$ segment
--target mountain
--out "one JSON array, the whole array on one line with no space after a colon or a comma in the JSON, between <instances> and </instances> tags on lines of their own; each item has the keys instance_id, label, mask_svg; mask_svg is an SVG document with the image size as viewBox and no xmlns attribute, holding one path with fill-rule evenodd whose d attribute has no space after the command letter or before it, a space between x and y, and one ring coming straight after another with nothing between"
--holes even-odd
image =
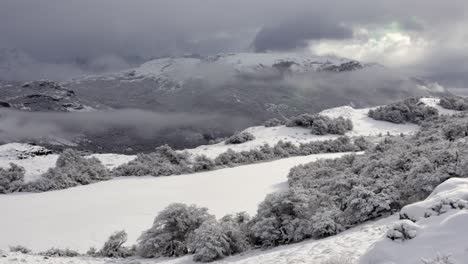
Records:
<instances>
[{"instance_id":1,"label":"mountain","mask_svg":"<svg viewBox=\"0 0 468 264\"><path fill-rule=\"evenodd\" d=\"M86 115L81 115L75 123L77 128L59 124L57 131L65 130L74 136L70 141L88 150L121 152L126 151L149 151L160 144L169 144L177 148L193 147L207 143L211 139L229 135L250 126L257 125L270 118L286 118L307 112L312 113L336 106L347 105L362 107L385 104L405 97L433 95L445 92L444 88L435 84L396 73L378 64L366 64L353 60L334 57L321 57L299 53L231 53L205 57L190 55L180 57L160 58L149 61L136 68L109 74L89 76L61 83L47 82L36 82L24 84L12 83L3 83L0 92L1 105L21 110L33 111L64 112L90 110L106 110L139 109L167 117L155 120L152 114L138 113L114 115L109 110L101 114L103 119L99 124L100 130L87 131ZM140 128L152 127L158 123L157 129L146 129L143 134Z\"/></svg>"}]
</instances>

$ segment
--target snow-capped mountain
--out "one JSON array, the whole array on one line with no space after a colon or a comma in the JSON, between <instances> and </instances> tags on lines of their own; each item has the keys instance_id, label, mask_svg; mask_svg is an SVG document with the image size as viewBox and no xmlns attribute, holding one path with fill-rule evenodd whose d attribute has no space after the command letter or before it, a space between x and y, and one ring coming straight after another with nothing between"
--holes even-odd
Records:
<instances>
[{"instance_id":1,"label":"snow-capped mountain","mask_svg":"<svg viewBox=\"0 0 468 264\"><path fill-rule=\"evenodd\" d=\"M358 61L334 57L323 57L300 53L232 53L205 57L189 56L153 59L136 68L110 74L83 77L72 81L56 84L50 82L12 83L1 84L0 97L1 105L21 110L57 112L98 109L141 109L166 115L171 114L184 115L188 118L174 120L170 130L162 129L151 131L152 137L143 137L129 129L120 127L108 129L104 127L99 132L78 131L86 145L86 150L122 152L130 148L136 151L148 151L162 144L170 144L178 149L206 144L210 139L226 136L250 126L257 125L270 118L287 118L304 113L314 113L337 106L350 105L360 108L384 104L411 96L425 96L445 92L443 87L427 82L398 74L378 64L364 64ZM186 122L195 119L192 115L203 116L206 122ZM57 96L58 91L69 94ZM211 116L211 121L206 121L206 116ZM140 126L146 126L147 122L142 122Z\"/></svg>"}]
</instances>

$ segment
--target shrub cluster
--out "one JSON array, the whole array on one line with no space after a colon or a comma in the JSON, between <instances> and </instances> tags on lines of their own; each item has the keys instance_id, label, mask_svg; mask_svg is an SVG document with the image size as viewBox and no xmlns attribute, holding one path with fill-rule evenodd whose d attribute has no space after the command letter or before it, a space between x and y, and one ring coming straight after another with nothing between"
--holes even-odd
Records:
<instances>
[{"instance_id":1,"label":"shrub cluster","mask_svg":"<svg viewBox=\"0 0 468 264\"><path fill-rule=\"evenodd\" d=\"M24 168L12 163L10 163L10 167L6 169L0 167L0 194L4 194L9 193L20 191L23 185L25 172Z\"/></svg>"},{"instance_id":2,"label":"shrub cluster","mask_svg":"<svg viewBox=\"0 0 468 264\"><path fill-rule=\"evenodd\" d=\"M147 154L140 154L133 160L125 164L120 166L113 170L112 174L116 176L145 176L149 175L156 176L166 176L192 172L192 168L190 159L190 155L186 152L181 153L174 150L168 145L164 145L156 148L155 152Z\"/></svg>"},{"instance_id":3,"label":"shrub cluster","mask_svg":"<svg viewBox=\"0 0 468 264\"><path fill-rule=\"evenodd\" d=\"M357 146L349 137L343 136L333 140L319 141L314 141L307 143L300 143L298 146L290 142L286 142L280 141L272 147L266 144L256 149L245 151L236 152L230 149L223 153L222 153L215 158L214 163L217 167L222 167L226 166L230 167L245 164L257 163L258 162L267 161L295 156L325 153L348 152L364 150L368 145L366 140L362 138L355 139L355 143L357 141L360 146Z\"/></svg>"},{"instance_id":4,"label":"shrub cluster","mask_svg":"<svg viewBox=\"0 0 468 264\"><path fill-rule=\"evenodd\" d=\"M161 257L176 257L188 254L194 254L194 261L206 262L213 261L233 254L242 252L250 248L250 244L246 232L246 225L250 218L244 213L237 214L236 216L228 215L217 221L214 216L209 214L207 208L200 208L193 205L189 206L184 204L174 203L165 208L155 219L152 227L143 233L138 241L137 251L140 256L148 258Z\"/></svg>"},{"instance_id":5,"label":"shrub cluster","mask_svg":"<svg viewBox=\"0 0 468 264\"><path fill-rule=\"evenodd\" d=\"M46 251L38 254L47 257L75 257L81 255L76 251L68 249L51 248Z\"/></svg>"},{"instance_id":6,"label":"shrub cluster","mask_svg":"<svg viewBox=\"0 0 468 264\"><path fill-rule=\"evenodd\" d=\"M76 151L68 148L61 153L56 162L56 167L50 169L46 172L37 180L27 183L23 186L22 191L31 192L42 192L52 190L64 189L76 186L89 184L101 181L111 179L108 169L96 158L86 158L82 156Z\"/></svg>"},{"instance_id":7,"label":"shrub cluster","mask_svg":"<svg viewBox=\"0 0 468 264\"><path fill-rule=\"evenodd\" d=\"M386 121L399 124L408 122L418 124L425 120L438 115L437 109L427 106L420 102L419 98L409 98L409 99L373 109L369 110L368 116L376 120Z\"/></svg>"},{"instance_id":8,"label":"shrub cluster","mask_svg":"<svg viewBox=\"0 0 468 264\"><path fill-rule=\"evenodd\" d=\"M237 152L231 149L219 155L215 159L211 159L203 155L198 155L191 159L189 154L185 152L180 152L173 150L168 146L159 147L155 152L148 154L140 154L133 160L116 168L111 174L118 176L165 176L213 170L221 168L268 161L283 158L302 155L308 155L322 153L348 152L365 150L370 144L363 138L356 138L353 142L349 137L343 136L333 140L317 141L301 144L297 146L290 142L286 142L280 141L272 147L267 144L261 146L257 149Z\"/></svg>"},{"instance_id":9,"label":"shrub cluster","mask_svg":"<svg viewBox=\"0 0 468 264\"><path fill-rule=\"evenodd\" d=\"M27 254L33 252L28 248L27 247L20 245L16 245L18 246L10 246L9 248L10 252L17 252L25 254Z\"/></svg>"},{"instance_id":10,"label":"shrub cluster","mask_svg":"<svg viewBox=\"0 0 468 264\"><path fill-rule=\"evenodd\" d=\"M468 110L468 99L467 97L455 96L445 96L440 99L440 103L438 104L444 108L452 110L464 111Z\"/></svg>"},{"instance_id":11,"label":"shrub cluster","mask_svg":"<svg viewBox=\"0 0 468 264\"><path fill-rule=\"evenodd\" d=\"M197 229L206 221L215 219L214 216L210 215L207 208L200 208L193 205L189 206L184 204L176 203L170 205L160 213L155 219L152 227L143 233L139 239L137 250L140 256L148 258L157 257L175 257L184 255L189 252L188 242L190 237L196 229Z\"/></svg>"},{"instance_id":12,"label":"shrub cluster","mask_svg":"<svg viewBox=\"0 0 468 264\"><path fill-rule=\"evenodd\" d=\"M455 124L465 124L468 120L464 115L453 117L439 117L423 124L420 132L410 138L394 137L387 138L362 155L349 155L333 160L322 160L294 167L288 175L289 191L269 195L259 207L257 215L252 220L252 231L255 244L267 247L296 242L308 238L318 238L333 235L345 229L374 218L390 214L407 204L421 200L428 196L436 186L451 177L468 177L468 143L464 139L449 141L444 132L449 127L459 127Z\"/></svg>"},{"instance_id":13,"label":"shrub cluster","mask_svg":"<svg viewBox=\"0 0 468 264\"><path fill-rule=\"evenodd\" d=\"M353 130L353 125L351 119L346 119L342 117L334 118L317 114L304 114L291 118L285 125L290 127L297 126L306 128L311 129L311 133L316 135L335 134L340 135L344 135L348 131Z\"/></svg>"},{"instance_id":14,"label":"shrub cluster","mask_svg":"<svg viewBox=\"0 0 468 264\"><path fill-rule=\"evenodd\" d=\"M266 127L274 127L284 125L286 124L286 122L278 119L277 118L274 118L270 119L266 121L265 121L263 125Z\"/></svg>"},{"instance_id":15,"label":"shrub cluster","mask_svg":"<svg viewBox=\"0 0 468 264\"><path fill-rule=\"evenodd\" d=\"M225 142L225 144L239 144L247 142L247 141L251 141L255 139L254 135L249 132L243 131L244 132L237 133L234 135L228 138Z\"/></svg>"},{"instance_id":16,"label":"shrub cluster","mask_svg":"<svg viewBox=\"0 0 468 264\"><path fill-rule=\"evenodd\" d=\"M363 138L357 138L353 141L347 137L343 136L333 140L317 141L301 144L297 146L290 142L281 141L272 147L267 144L253 150L236 152L230 149L212 160L204 155L198 155L192 158L188 152L179 152L166 145L157 148L152 154L140 154L133 160L116 168L110 173L97 158L84 158L77 151L70 149L65 150L58 158L55 167L50 169L35 181L24 183L24 168L13 164L7 169L0 168L0 193L23 192L42 192L51 190L64 189L76 186L107 180L114 176L166 176L213 170L222 168L267 161L293 156L314 154L359 151L364 150L371 144Z\"/></svg>"}]
</instances>

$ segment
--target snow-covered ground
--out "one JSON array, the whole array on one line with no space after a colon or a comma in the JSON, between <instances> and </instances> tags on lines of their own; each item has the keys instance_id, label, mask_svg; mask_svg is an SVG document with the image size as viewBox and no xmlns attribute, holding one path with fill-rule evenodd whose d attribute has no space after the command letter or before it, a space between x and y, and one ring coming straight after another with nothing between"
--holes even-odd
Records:
<instances>
[{"instance_id":1,"label":"snow-covered ground","mask_svg":"<svg viewBox=\"0 0 468 264\"><path fill-rule=\"evenodd\" d=\"M272 127L257 126L248 128L244 131L250 132L255 136L254 140L240 144L232 145L234 144L227 145L223 142L217 144L200 146L196 148L187 150L191 154L203 154L209 157L214 158L220 154L230 149L237 151L249 150L265 144L274 145L280 140L289 141L295 144L305 143L313 141L321 141L338 138L338 135L315 135L311 134L309 129L298 127L288 127L284 126ZM380 134L386 135L388 133L393 135L397 135L401 133L406 134L410 134L416 132L419 127L414 124L395 124L388 122L375 120L367 116L367 114L370 108L358 109L348 106L343 106L322 111L321 114L334 118L340 117L349 118L353 123L353 130L346 133L346 135L351 137L360 136L376 136Z\"/></svg>"},{"instance_id":2,"label":"snow-covered ground","mask_svg":"<svg viewBox=\"0 0 468 264\"><path fill-rule=\"evenodd\" d=\"M310 240L300 243L285 246L281 246L270 250L255 250L214 262L217 263L250 264L280 264L303 263L319 264L331 258L343 258L352 260L356 260L361 255L377 240L384 235L387 230L396 220L396 215L373 222L369 222L335 236L319 240ZM188 256L180 258L143 259L133 260L122 260L100 259L86 257L66 258L49 258L47 260L40 256L26 255L18 253L6 253L6 258L0 258L0 263L18 264L27 263L56 264L94 264L115 263L130 264L135 263L148 264L152 263L167 264L193 264L192 256Z\"/></svg>"},{"instance_id":3,"label":"snow-covered ground","mask_svg":"<svg viewBox=\"0 0 468 264\"><path fill-rule=\"evenodd\" d=\"M458 113L459 113L459 111L448 109L446 109L439 105L440 101L440 99L438 98L421 98L420 101L421 102L428 106L430 106L438 110L439 114L446 115L452 115Z\"/></svg>"},{"instance_id":4,"label":"snow-covered ground","mask_svg":"<svg viewBox=\"0 0 468 264\"><path fill-rule=\"evenodd\" d=\"M44 250L54 246L59 247L67 247L85 252L91 246L100 246L113 231L125 229L129 235L129 242L133 243L143 230L148 229L157 213L172 202L180 202L207 207L214 214L219 217L229 213L244 211L254 215L258 204L269 193L286 187L287 175L291 167L323 158L335 158L343 155L341 152L336 154L322 154L284 159L272 162L249 165L194 174L165 177L124 177L104 182L57 191L41 193L20 193L8 195L0 195L0 212L4 212L0 218L0 249L6 249L10 245L21 244L36 250Z\"/></svg>"},{"instance_id":5,"label":"snow-covered ground","mask_svg":"<svg viewBox=\"0 0 468 264\"><path fill-rule=\"evenodd\" d=\"M403 241L393 241L386 237L387 231L400 222L397 215L392 216L375 221L371 221L348 230L338 235L319 240L309 240L299 243L275 248L268 250L255 250L227 258L215 263L252 264L320 263L331 258L342 258L357 261L361 264L423 264L422 260L432 260L447 257L450 262L427 262L437 264L466 264L468 259L468 246L467 242L468 226L468 210L462 206L454 206L456 200L458 205L468 204L468 179L453 178L439 185L426 200L406 206L401 212L417 220L415 224L417 228L416 237L412 239ZM24 263L59 264L94 264L115 263L128 264L135 263L186 264L193 263L190 256L180 258L138 259L117 260L82 257L69 258L61 257L44 259L44 257L17 253L3 252L0 256L0 263L16 264ZM30 236L33 240L38 240L37 236L38 232L34 231ZM448 200L452 201L439 208L440 203ZM435 214L433 208L438 208ZM84 211L87 217L89 211ZM52 235L57 232L53 230Z\"/></svg>"},{"instance_id":6,"label":"snow-covered ground","mask_svg":"<svg viewBox=\"0 0 468 264\"><path fill-rule=\"evenodd\" d=\"M438 257L450 256L449 259L453 262L430 262L436 264L468 264L468 179L453 178L448 180L437 187L433 192L426 200L404 207L401 212L417 222L415 222L416 237L412 239L404 241L393 241L383 236L360 260L360 264L406 264L423 263L420 259L434 259Z\"/></svg>"}]
</instances>

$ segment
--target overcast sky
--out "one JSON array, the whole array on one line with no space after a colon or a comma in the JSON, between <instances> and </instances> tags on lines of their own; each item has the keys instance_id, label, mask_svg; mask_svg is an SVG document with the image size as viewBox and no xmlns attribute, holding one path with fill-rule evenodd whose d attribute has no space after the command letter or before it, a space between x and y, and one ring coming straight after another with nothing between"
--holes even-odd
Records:
<instances>
[{"instance_id":1,"label":"overcast sky","mask_svg":"<svg viewBox=\"0 0 468 264\"><path fill-rule=\"evenodd\" d=\"M109 71L127 68L154 57L189 53L210 54L243 51L259 52L278 51L299 51L320 54L334 54L367 62L377 62L415 75L431 78L451 87L468 87L468 8L467 0L339 0L180 0L0 0L0 71L0 78L20 78L31 77L70 78L83 73Z\"/></svg>"}]
</instances>

